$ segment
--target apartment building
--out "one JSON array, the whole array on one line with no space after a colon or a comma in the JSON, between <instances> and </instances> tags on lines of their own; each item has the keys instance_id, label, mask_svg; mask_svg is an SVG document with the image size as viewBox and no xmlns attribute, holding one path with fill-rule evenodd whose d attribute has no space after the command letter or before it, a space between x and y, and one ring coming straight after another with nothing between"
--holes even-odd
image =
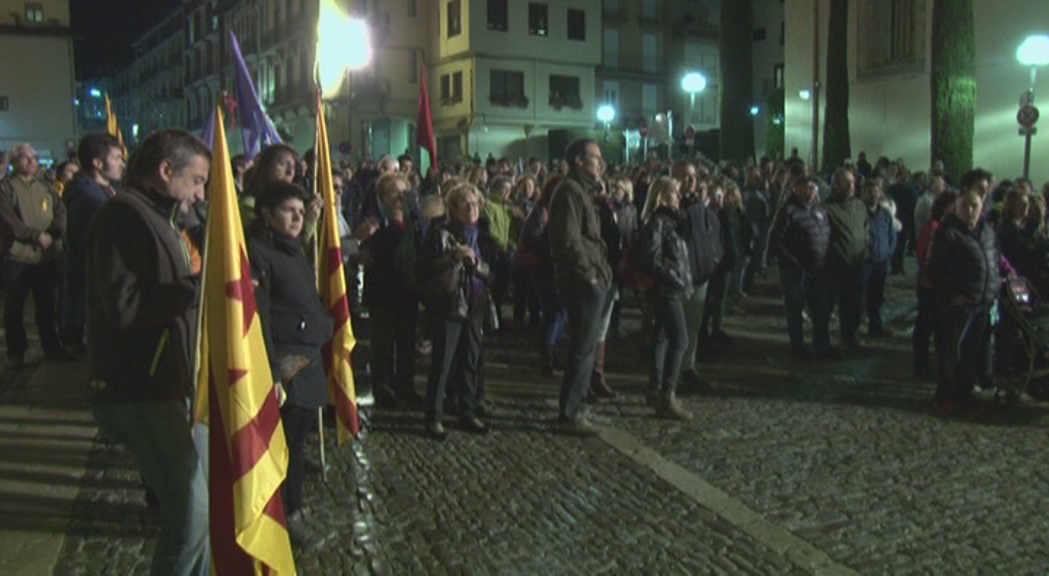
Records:
<instances>
[{"instance_id":1,"label":"apartment building","mask_svg":"<svg viewBox=\"0 0 1049 576\"><path fill-rule=\"evenodd\" d=\"M75 94L72 35L70 29L69 0L40 0L32 2L21 0L0 0L0 54L4 55L3 78L0 82L0 149L5 150L20 142L28 142L34 146L44 163L65 159L68 142L76 136Z\"/></svg>"}]
</instances>

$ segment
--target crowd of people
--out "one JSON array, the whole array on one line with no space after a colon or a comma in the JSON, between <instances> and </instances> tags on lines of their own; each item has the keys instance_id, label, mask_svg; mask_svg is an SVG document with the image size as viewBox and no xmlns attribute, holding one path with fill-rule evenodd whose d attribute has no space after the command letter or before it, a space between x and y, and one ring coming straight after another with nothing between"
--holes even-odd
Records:
<instances>
[{"instance_id":1,"label":"crowd of people","mask_svg":"<svg viewBox=\"0 0 1049 576\"><path fill-rule=\"evenodd\" d=\"M803 361L840 359L840 348L861 349L864 318L867 338L892 337L882 313L887 276L904 273L904 257L915 253L917 317L912 335L914 376L938 381L935 404L945 415L980 403L972 389L994 385L993 309L1003 277L1022 275L1049 291L1049 235L1046 231L1048 185L1037 194L1028 180L1000 181L981 169L967 171L955 186L941 164L913 175L901 160L848 161L822 179L797 160L715 164L700 157L608 167L597 141L574 141L550 167L536 157L515 165L508 158L468 161L418 173L411 155L343 165L333 174L343 248L357 316L369 320L371 382L379 407L418 408L427 437L446 439L445 413L454 413L462 432L488 434L484 357L487 336L509 330L531 331L543 379L562 371L556 428L568 434L594 435L587 404L619 396L605 377L606 340L623 333L619 314L628 295L640 302L649 390L645 400L658 417L684 421L694 417L677 398L678 385L709 391L696 360L697 350L736 342L724 329L731 302L754 296L756 282L776 263L792 355ZM122 144L106 134L90 134L80 141L75 159L42 172L33 148L22 144L1 157L6 178L0 181L0 229L7 359L20 367L28 348L22 309L31 291L44 355L55 362L88 355L94 414L105 437L128 446L137 458L145 483L159 501L164 530L153 565L193 574L207 573L206 475L188 423L202 251L211 155L200 140L182 130L164 130L147 137L126 164ZM306 441L316 409L327 403L322 351L334 326L316 291L311 256L322 204L312 192L313 154L278 143L252 159L232 158L257 303L291 457L282 495L294 541L310 539L302 496ZM414 388L418 355L431 355L424 394ZM837 314L839 346L831 345L830 320ZM811 323L811 348L805 344L805 322Z\"/></svg>"}]
</instances>

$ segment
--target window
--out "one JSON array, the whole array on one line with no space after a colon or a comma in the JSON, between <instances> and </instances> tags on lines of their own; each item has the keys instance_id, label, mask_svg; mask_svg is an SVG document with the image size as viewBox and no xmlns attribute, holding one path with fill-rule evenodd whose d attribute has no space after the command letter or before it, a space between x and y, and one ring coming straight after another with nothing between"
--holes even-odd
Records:
<instances>
[{"instance_id":1,"label":"window","mask_svg":"<svg viewBox=\"0 0 1049 576\"><path fill-rule=\"evenodd\" d=\"M659 68L658 49L658 40L656 34L643 34L642 39L642 57L643 71L650 73L657 73Z\"/></svg>"},{"instance_id":2,"label":"window","mask_svg":"<svg viewBox=\"0 0 1049 576\"><path fill-rule=\"evenodd\" d=\"M446 74L440 76L440 98L442 102L451 100L451 90L450 75Z\"/></svg>"},{"instance_id":3,"label":"window","mask_svg":"<svg viewBox=\"0 0 1049 576\"><path fill-rule=\"evenodd\" d=\"M528 107L528 100L524 94L524 72L499 70L492 69L490 73L490 101L495 105L499 106Z\"/></svg>"},{"instance_id":4,"label":"window","mask_svg":"<svg viewBox=\"0 0 1049 576\"><path fill-rule=\"evenodd\" d=\"M529 3L529 35L547 36L548 31L548 5L539 3Z\"/></svg>"},{"instance_id":5,"label":"window","mask_svg":"<svg viewBox=\"0 0 1049 576\"><path fill-rule=\"evenodd\" d=\"M461 102L463 99L463 74L460 70L452 74L452 100L456 102Z\"/></svg>"},{"instance_id":6,"label":"window","mask_svg":"<svg viewBox=\"0 0 1049 576\"><path fill-rule=\"evenodd\" d=\"M920 71L924 70L925 40L926 0L863 0L857 15L859 58L858 73L861 78Z\"/></svg>"},{"instance_id":7,"label":"window","mask_svg":"<svg viewBox=\"0 0 1049 576\"><path fill-rule=\"evenodd\" d=\"M603 93L604 95L603 102L615 107L618 103L619 85L619 81L613 81L605 80L603 83Z\"/></svg>"},{"instance_id":8,"label":"window","mask_svg":"<svg viewBox=\"0 0 1049 576\"><path fill-rule=\"evenodd\" d=\"M508 31L508 15L507 0L487 0L487 26L489 30Z\"/></svg>"},{"instance_id":9,"label":"window","mask_svg":"<svg viewBox=\"0 0 1049 576\"><path fill-rule=\"evenodd\" d=\"M619 66L619 30L615 28L605 28L603 31L603 65L608 68L615 68Z\"/></svg>"},{"instance_id":10,"label":"window","mask_svg":"<svg viewBox=\"0 0 1049 576\"><path fill-rule=\"evenodd\" d=\"M642 112L646 117L650 117L656 114L658 106L658 85L645 83L642 88Z\"/></svg>"},{"instance_id":11,"label":"window","mask_svg":"<svg viewBox=\"0 0 1049 576\"><path fill-rule=\"evenodd\" d=\"M568 9L567 13L568 17L568 32L567 36L569 40L574 40L585 41L586 37L585 10Z\"/></svg>"},{"instance_id":12,"label":"window","mask_svg":"<svg viewBox=\"0 0 1049 576\"><path fill-rule=\"evenodd\" d=\"M442 105L448 105L462 101L462 72L458 71L450 75L446 74L442 75L440 81L440 97Z\"/></svg>"},{"instance_id":13,"label":"window","mask_svg":"<svg viewBox=\"0 0 1049 576\"><path fill-rule=\"evenodd\" d=\"M452 0L448 3L447 10L447 16L448 36L449 38L457 36L461 33L461 0Z\"/></svg>"},{"instance_id":14,"label":"window","mask_svg":"<svg viewBox=\"0 0 1049 576\"><path fill-rule=\"evenodd\" d=\"M551 75L549 78L549 105L556 110L560 110L563 107L579 110L583 107L579 88L580 82L578 77Z\"/></svg>"},{"instance_id":15,"label":"window","mask_svg":"<svg viewBox=\"0 0 1049 576\"><path fill-rule=\"evenodd\" d=\"M407 15L413 18L417 16L417 0L407 0Z\"/></svg>"}]
</instances>

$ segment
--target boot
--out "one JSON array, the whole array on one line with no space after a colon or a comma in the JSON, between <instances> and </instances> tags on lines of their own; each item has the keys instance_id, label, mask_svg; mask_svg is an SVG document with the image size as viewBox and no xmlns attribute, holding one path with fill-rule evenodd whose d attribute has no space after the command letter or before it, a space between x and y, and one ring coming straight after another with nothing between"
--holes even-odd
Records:
<instances>
[{"instance_id":1,"label":"boot","mask_svg":"<svg viewBox=\"0 0 1049 576\"><path fill-rule=\"evenodd\" d=\"M692 419L692 414L685 409L676 398L673 393L664 393L661 404L657 410L657 414L664 418L683 421L688 421Z\"/></svg>"},{"instance_id":2,"label":"boot","mask_svg":"<svg viewBox=\"0 0 1049 576\"><path fill-rule=\"evenodd\" d=\"M556 347L544 344L541 350L541 371L544 377L553 377L554 375L555 364L554 359L556 355Z\"/></svg>"},{"instance_id":3,"label":"boot","mask_svg":"<svg viewBox=\"0 0 1049 576\"><path fill-rule=\"evenodd\" d=\"M603 341L598 343L591 378L590 389L597 398L602 399L613 399L619 396L607 383L604 372L606 344Z\"/></svg>"}]
</instances>

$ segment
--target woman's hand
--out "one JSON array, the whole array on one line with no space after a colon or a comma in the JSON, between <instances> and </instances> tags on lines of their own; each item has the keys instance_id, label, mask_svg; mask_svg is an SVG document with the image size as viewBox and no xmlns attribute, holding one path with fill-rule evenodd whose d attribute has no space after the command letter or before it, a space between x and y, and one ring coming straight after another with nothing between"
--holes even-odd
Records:
<instances>
[{"instance_id":1,"label":"woman's hand","mask_svg":"<svg viewBox=\"0 0 1049 576\"><path fill-rule=\"evenodd\" d=\"M315 195L310 202L306 214L306 224L314 224L318 221L323 209L323 200L320 195Z\"/></svg>"},{"instance_id":2,"label":"woman's hand","mask_svg":"<svg viewBox=\"0 0 1049 576\"><path fill-rule=\"evenodd\" d=\"M453 257L456 261L464 263L468 265L476 265L476 257L472 248L466 245L462 245L457 247L453 253Z\"/></svg>"}]
</instances>

